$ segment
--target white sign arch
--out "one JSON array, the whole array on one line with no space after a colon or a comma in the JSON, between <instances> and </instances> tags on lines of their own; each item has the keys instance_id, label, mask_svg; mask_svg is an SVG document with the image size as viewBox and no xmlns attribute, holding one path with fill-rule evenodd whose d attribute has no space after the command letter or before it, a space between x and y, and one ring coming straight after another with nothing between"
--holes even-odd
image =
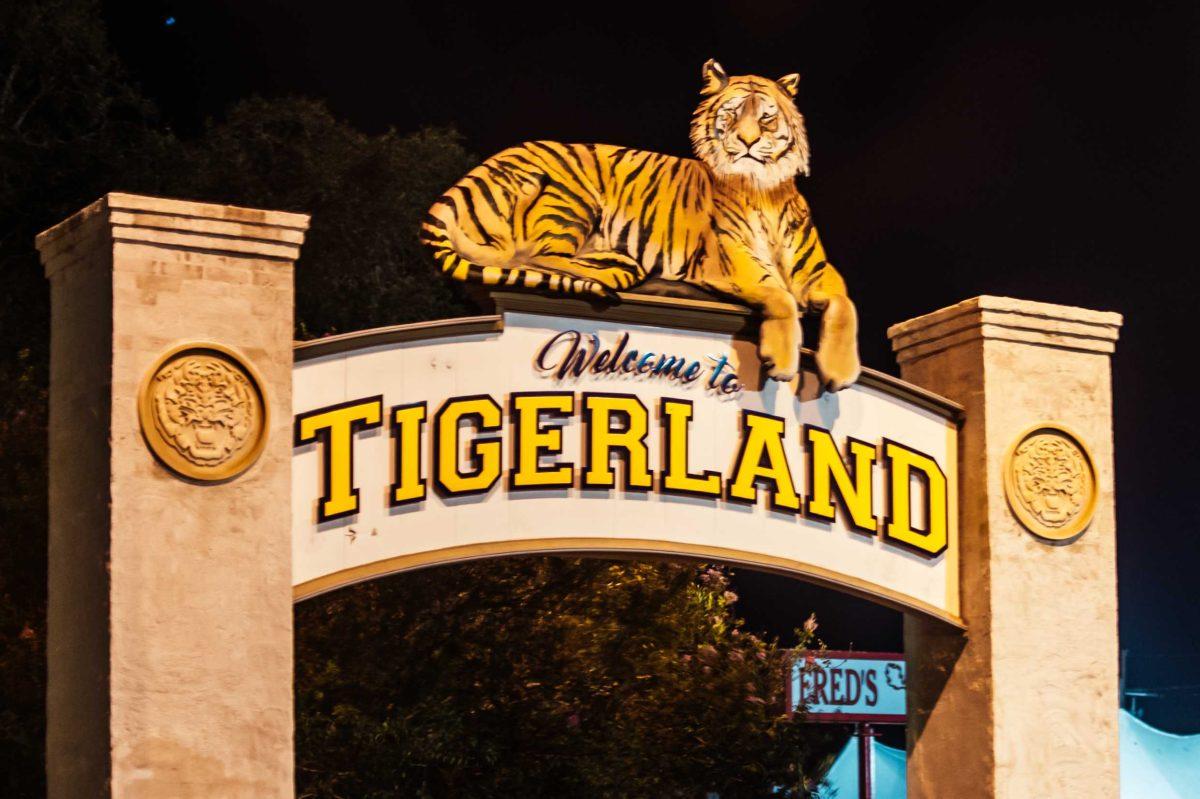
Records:
<instances>
[{"instance_id":1,"label":"white sign arch","mask_svg":"<svg viewBox=\"0 0 1200 799\"><path fill-rule=\"evenodd\" d=\"M791 385L762 380L747 312L725 304L631 296L618 307L597 310L582 301L498 294L498 315L366 331L297 345L293 380L294 438L292 507L294 596L298 600L376 576L434 564L509 554L574 553L715 559L793 575L958 624L957 405L898 380L868 370L856 386L835 394L819 393L811 370Z\"/></svg>"}]
</instances>

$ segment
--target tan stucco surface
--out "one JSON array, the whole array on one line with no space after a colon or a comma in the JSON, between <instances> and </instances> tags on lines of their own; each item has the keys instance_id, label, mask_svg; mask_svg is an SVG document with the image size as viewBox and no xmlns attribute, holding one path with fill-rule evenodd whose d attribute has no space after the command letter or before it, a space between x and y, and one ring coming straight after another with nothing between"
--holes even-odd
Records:
<instances>
[{"instance_id":1,"label":"tan stucco surface","mask_svg":"<svg viewBox=\"0 0 1200 799\"><path fill-rule=\"evenodd\" d=\"M905 636L909 666L908 791L914 799L967 796L1012 799L1040 796L1117 797L1119 793L1117 723L1118 664L1111 382L1110 358L1122 319L1117 314L996 297L979 297L893 327L889 332L905 379L964 404L966 420L960 438L962 601L965 634L913 617L906 619ZM1099 491L1096 515L1084 533L1072 541L1052 543L1037 538L1019 524L1006 502L1003 472L1007 448L1031 425L1049 421L1061 423L1078 434L1094 455Z\"/></svg>"},{"instance_id":2,"label":"tan stucco surface","mask_svg":"<svg viewBox=\"0 0 1200 799\"><path fill-rule=\"evenodd\" d=\"M50 797L285 797L293 793L292 624L289 508L293 266L308 222L305 216L112 193L37 239L52 289L53 312L48 772ZM264 378L272 422L265 450L249 471L224 483L202 484L182 479L157 463L142 440L137 413L138 384L158 356L174 345L193 340L213 340L241 352Z\"/></svg>"}]
</instances>

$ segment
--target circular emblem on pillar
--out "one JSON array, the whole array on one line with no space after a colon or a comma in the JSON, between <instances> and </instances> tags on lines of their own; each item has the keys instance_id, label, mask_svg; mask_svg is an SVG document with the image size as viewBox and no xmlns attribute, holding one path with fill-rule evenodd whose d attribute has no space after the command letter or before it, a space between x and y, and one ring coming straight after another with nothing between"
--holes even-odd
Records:
<instances>
[{"instance_id":1,"label":"circular emblem on pillar","mask_svg":"<svg viewBox=\"0 0 1200 799\"><path fill-rule=\"evenodd\" d=\"M139 394L139 415L142 432L150 449L162 463L181 476L207 482L226 480L240 474L256 460L264 447L268 425L268 410L261 382L253 369L243 357L225 346L208 341L174 347L158 359L143 380Z\"/></svg>"},{"instance_id":2,"label":"circular emblem on pillar","mask_svg":"<svg viewBox=\"0 0 1200 799\"><path fill-rule=\"evenodd\" d=\"M1094 464L1089 450L1075 434L1058 424L1045 423L1033 426L1019 437L1009 449L1005 460L1004 475L1007 500L1015 516L1031 532L1044 539L1062 541L1078 536L1091 521L1097 502L1097 482Z\"/></svg>"}]
</instances>

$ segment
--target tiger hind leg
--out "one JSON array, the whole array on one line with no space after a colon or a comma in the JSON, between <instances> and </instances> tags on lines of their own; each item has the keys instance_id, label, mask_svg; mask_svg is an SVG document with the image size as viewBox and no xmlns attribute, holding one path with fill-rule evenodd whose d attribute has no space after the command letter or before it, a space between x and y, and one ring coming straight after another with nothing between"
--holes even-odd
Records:
<instances>
[{"instance_id":1,"label":"tiger hind leg","mask_svg":"<svg viewBox=\"0 0 1200 799\"><path fill-rule=\"evenodd\" d=\"M469 241L460 234L452 237L453 231L444 220L432 215L427 215L420 232L419 240L431 249L435 261L444 273L457 280L480 283L486 286L498 288L510 287L573 294L589 294L603 298L610 298L614 290L603 282L565 270L525 263L514 258L505 264L497 264L495 257L488 257L489 265L482 265L471 259L472 255L484 260L481 246Z\"/></svg>"},{"instance_id":2,"label":"tiger hind leg","mask_svg":"<svg viewBox=\"0 0 1200 799\"><path fill-rule=\"evenodd\" d=\"M532 257L531 264L535 267L541 267L579 278L598 282L613 291L625 291L642 282L646 276L646 271L635 259L623 253L614 251L587 251L570 256L556 255L544 255Z\"/></svg>"},{"instance_id":3,"label":"tiger hind leg","mask_svg":"<svg viewBox=\"0 0 1200 799\"><path fill-rule=\"evenodd\" d=\"M508 288L521 288L567 294L588 294L607 299L613 295L612 289L600 282L536 266L480 266L449 250L435 252L435 258L439 263L443 272L457 280L480 283L485 286L501 289Z\"/></svg>"},{"instance_id":4,"label":"tiger hind leg","mask_svg":"<svg viewBox=\"0 0 1200 799\"><path fill-rule=\"evenodd\" d=\"M498 197L478 194L479 184L460 183L436 202L422 225L420 240L430 247L443 272L455 279L479 283L494 288L521 288L567 294L589 294L605 298L641 279L643 273L632 259L617 253L590 253L580 258L577 254L586 240L588 225L598 210L578 203L576 194L570 196L544 179L525 181Z\"/></svg>"}]
</instances>

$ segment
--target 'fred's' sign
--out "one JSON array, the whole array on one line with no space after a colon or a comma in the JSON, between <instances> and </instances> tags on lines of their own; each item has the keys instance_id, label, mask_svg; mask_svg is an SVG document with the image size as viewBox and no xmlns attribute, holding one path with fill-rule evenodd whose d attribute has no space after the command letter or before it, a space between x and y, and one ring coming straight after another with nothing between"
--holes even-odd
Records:
<instances>
[{"instance_id":1,"label":"'fred's' sign","mask_svg":"<svg viewBox=\"0 0 1200 799\"><path fill-rule=\"evenodd\" d=\"M857 722L887 724L904 724L906 720L905 680L906 674L903 654L835 651L801 653L793 663L788 683L788 708L790 712L804 710L804 721L843 723Z\"/></svg>"}]
</instances>

